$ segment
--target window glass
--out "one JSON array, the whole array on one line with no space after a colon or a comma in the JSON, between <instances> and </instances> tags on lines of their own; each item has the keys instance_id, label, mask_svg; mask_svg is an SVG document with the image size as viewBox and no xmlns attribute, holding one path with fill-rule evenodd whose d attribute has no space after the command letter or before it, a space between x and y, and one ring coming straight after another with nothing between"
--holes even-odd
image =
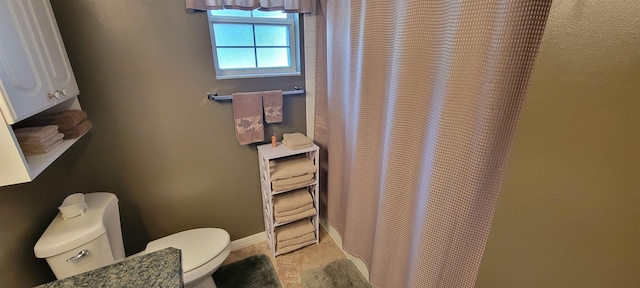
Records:
<instances>
[{"instance_id":1,"label":"window glass","mask_svg":"<svg viewBox=\"0 0 640 288\"><path fill-rule=\"evenodd\" d=\"M257 46L289 46L289 27L284 26L268 25L255 25L255 38Z\"/></svg>"},{"instance_id":2,"label":"window glass","mask_svg":"<svg viewBox=\"0 0 640 288\"><path fill-rule=\"evenodd\" d=\"M245 11L228 9L230 10L214 10L208 13L216 76L219 79L246 77L291 76L300 75L298 15L286 13L279 11Z\"/></svg>"},{"instance_id":3,"label":"window glass","mask_svg":"<svg viewBox=\"0 0 640 288\"><path fill-rule=\"evenodd\" d=\"M258 67L288 67L290 64L288 57L289 53L289 48L257 48Z\"/></svg>"},{"instance_id":4,"label":"window glass","mask_svg":"<svg viewBox=\"0 0 640 288\"><path fill-rule=\"evenodd\" d=\"M252 14L253 14L253 17L273 18L287 18L288 16L288 14L281 11L266 11L254 10Z\"/></svg>"},{"instance_id":5,"label":"window glass","mask_svg":"<svg viewBox=\"0 0 640 288\"><path fill-rule=\"evenodd\" d=\"M251 17L251 12L253 11L249 11L230 9L226 9L222 10L209 10L211 11L211 15L222 16L227 16L246 17Z\"/></svg>"},{"instance_id":6,"label":"window glass","mask_svg":"<svg viewBox=\"0 0 640 288\"><path fill-rule=\"evenodd\" d=\"M218 62L221 69L237 69L252 68L256 68L255 53L253 48L217 48L217 51L219 62Z\"/></svg>"},{"instance_id":7,"label":"window glass","mask_svg":"<svg viewBox=\"0 0 640 288\"><path fill-rule=\"evenodd\" d=\"M253 29L253 25L241 24L214 24L215 37L215 42L218 47L223 46L254 46Z\"/></svg>"}]
</instances>

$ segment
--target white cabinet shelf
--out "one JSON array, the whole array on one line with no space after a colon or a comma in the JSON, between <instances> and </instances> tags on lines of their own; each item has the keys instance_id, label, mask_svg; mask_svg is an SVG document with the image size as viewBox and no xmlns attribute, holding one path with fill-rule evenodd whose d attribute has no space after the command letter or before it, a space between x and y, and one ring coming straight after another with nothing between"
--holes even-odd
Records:
<instances>
[{"instance_id":1,"label":"white cabinet shelf","mask_svg":"<svg viewBox=\"0 0 640 288\"><path fill-rule=\"evenodd\" d=\"M316 167L315 180L314 182L305 186L311 195L313 200L313 205L317 213L309 218L314 228L315 236L315 240L306 244L309 245L318 243L319 239L318 194L319 160L319 148L315 143L312 147L296 150L292 150L279 142L277 147L272 147L271 144L258 145L258 151L261 187L263 206L265 229L267 236L267 242L274 256L282 254L277 251L275 229L277 227L284 226L299 220L297 220L281 223L276 223L273 208L273 200L274 196L290 192L302 188L300 187L289 190L273 192L271 182L271 175L269 165L269 161L296 155L303 155L311 160Z\"/></svg>"},{"instance_id":2,"label":"white cabinet shelf","mask_svg":"<svg viewBox=\"0 0 640 288\"><path fill-rule=\"evenodd\" d=\"M75 139L71 139L65 140L51 151L44 154L28 156L24 155L15 136L12 125L4 124L0 126L0 160L0 186L4 186L32 181L59 157L84 135ZM70 100L62 103L44 112L50 113L73 109L77 110L81 110L76 96Z\"/></svg>"}]
</instances>

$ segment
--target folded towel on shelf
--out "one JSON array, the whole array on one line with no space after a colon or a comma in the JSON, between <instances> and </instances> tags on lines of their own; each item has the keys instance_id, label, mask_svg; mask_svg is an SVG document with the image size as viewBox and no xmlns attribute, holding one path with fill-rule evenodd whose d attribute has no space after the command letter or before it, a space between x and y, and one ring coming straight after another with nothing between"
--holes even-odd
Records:
<instances>
[{"instance_id":1,"label":"folded towel on shelf","mask_svg":"<svg viewBox=\"0 0 640 288\"><path fill-rule=\"evenodd\" d=\"M45 141L58 133L58 126L52 125L36 127L30 127L15 129L14 133L18 141L24 141L41 142Z\"/></svg>"},{"instance_id":2,"label":"folded towel on shelf","mask_svg":"<svg viewBox=\"0 0 640 288\"><path fill-rule=\"evenodd\" d=\"M276 246L278 249L282 249L287 247L309 242L314 240L316 239L315 232L311 232L295 238L279 241L277 241Z\"/></svg>"},{"instance_id":3,"label":"folded towel on shelf","mask_svg":"<svg viewBox=\"0 0 640 288\"><path fill-rule=\"evenodd\" d=\"M302 175L283 179L272 181L273 186L280 186L296 184L300 183L305 182L314 178L314 174L304 174L306 175Z\"/></svg>"},{"instance_id":4,"label":"folded towel on shelf","mask_svg":"<svg viewBox=\"0 0 640 288\"><path fill-rule=\"evenodd\" d=\"M20 122L20 125L24 127L32 127L39 126L54 125L58 126L60 130L67 130L72 128L80 124L83 120L87 119L87 115L84 111L78 110L68 110L58 113L54 114L38 115L32 117L24 120Z\"/></svg>"},{"instance_id":5,"label":"folded towel on shelf","mask_svg":"<svg viewBox=\"0 0 640 288\"><path fill-rule=\"evenodd\" d=\"M60 131L54 131L54 132L45 137L40 139L36 138L17 138L20 144L29 144L42 145L50 141L57 136L60 136L57 134L62 134L58 132Z\"/></svg>"},{"instance_id":6,"label":"folded towel on shelf","mask_svg":"<svg viewBox=\"0 0 640 288\"><path fill-rule=\"evenodd\" d=\"M281 241L296 238L308 233L316 231L311 221L307 219L303 220L297 221L286 225L280 226L275 228L276 240Z\"/></svg>"},{"instance_id":7,"label":"folded towel on shelf","mask_svg":"<svg viewBox=\"0 0 640 288\"><path fill-rule=\"evenodd\" d=\"M23 154L26 156L30 156L44 154L51 152L53 150L63 142L63 141L64 140L60 139L53 144L47 147L44 147L40 149L23 150Z\"/></svg>"},{"instance_id":8,"label":"folded towel on shelf","mask_svg":"<svg viewBox=\"0 0 640 288\"><path fill-rule=\"evenodd\" d=\"M306 246L314 242L315 241L315 237L313 240L303 243L295 245L288 246L283 248L278 248L277 251L278 254L283 254L288 253Z\"/></svg>"},{"instance_id":9,"label":"folded towel on shelf","mask_svg":"<svg viewBox=\"0 0 640 288\"><path fill-rule=\"evenodd\" d=\"M64 139L74 139L79 137L90 130L93 126L92 122L88 120L83 120L82 122L75 126L69 129L63 130L61 128L60 132L64 134Z\"/></svg>"},{"instance_id":10,"label":"folded towel on shelf","mask_svg":"<svg viewBox=\"0 0 640 288\"><path fill-rule=\"evenodd\" d=\"M297 150L307 148L313 146L313 142L311 138L305 136L304 134L300 133L291 133L287 134L283 134L283 138L282 143L290 149L293 150Z\"/></svg>"},{"instance_id":11,"label":"folded towel on shelf","mask_svg":"<svg viewBox=\"0 0 640 288\"><path fill-rule=\"evenodd\" d=\"M233 107L234 125L236 133L236 138L240 145L246 145L251 143L264 141L264 136L262 112L262 92L251 92L247 93L232 93L233 100L232 103Z\"/></svg>"},{"instance_id":12,"label":"folded towel on shelf","mask_svg":"<svg viewBox=\"0 0 640 288\"><path fill-rule=\"evenodd\" d=\"M275 160L270 160L269 163L269 173L273 173L275 170L276 164Z\"/></svg>"},{"instance_id":13,"label":"folded towel on shelf","mask_svg":"<svg viewBox=\"0 0 640 288\"><path fill-rule=\"evenodd\" d=\"M50 152L62 143L63 139L58 136L57 136L55 141L47 146L32 147L23 147L21 144L21 148L25 156L29 156L43 154Z\"/></svg>"},{"instance_id":14,"label":"folded towel on shelf","mask_svg":"<svg viewBox=\"0 0 640 288\"><path fill-rule=\"evenodd\" d=\"M285 185L280 186L274 185L272 185L272 188L273 192L279 192L296 189L297 188L301 188L312 184L313 182L314 184L315 179L311 179L311 180L303 182L297 184Z\"/></svg>"},{"instance_id":15,"label":"folded towel on shelf","mask_svg":"<svg viewBox=\"0 0 640 288\"><path fill-rule=\"evenodd\" d=\"M24 153L25 150L34 150L46 148L53 145L56 142L64 137L64 134L60 133L56 133L43 142L37 141L19 141L19 144Z\"/></svg>"},{"instance_id":16,"label":"folded towel on shelf","mask_svg":"<svg viewBox=\"0 0 640 288\"><path fill-rule=\"evenodd\" d=\"M303 207L309 204L313 204L313 199L310 193L306 188L302 188L297 190L281 194L274 196L273 201L273 208L275 213L279 213L293 210L298 208Z\"/></svg>"},{"instance_id":17,"label":"folded towel on shelf","mask_svg":"<svg viewBox=\"0 0 640 288\"><path fill-rule=\"evenodd\" d=\"M289 148L293 150L295 150L307 148L313 146L313 142L311 138L305 136L304 134L300 133L290 133L286 134L283 134L283 138L282 143Z\"/></svg>"},{"instance_id":18,"label":"folded towel on shelf","mask_svg":"<svg viewBox=\"0 0 640 288\"><path fill-rule=\"evenodd\" d=\"M289 144L294 145L301 145L312 144L313 142L310 138L301 133L286 133L284 134L283 135L283 140L286 140Z\"/></svg>"},{"instance_id":19,"label":"folded towel on shelf","mask_svg":"<svg viewBox=\"0 0 640 288\"><path fill-rule=\"evenodd\" d=\"M286 223L302 219L316 215L317 212L316 209L312 207L311 209L304 211L300 213L288 216L284 216L280 217L281 216L275 215L275 217L276 223Z\"/></svg>"},{"instance_id":20,"label":"folded towel on shelf","mask_svg":"<svg viewBox=\"0 0 640 288\"><path fill-rule=\"evenodd\" d=\"M306 157L298 157L279 161L271 173L270 177L271 181L275 181L303 175L307 174L316 173L316 168L312 160Z\"/></svg>"},{"instance_id":21,"label":"folded towel on shelf","mask_svg":"<svg viewBox=\"0 0 640 288\"><path fill-rule=\"evenodd\" d=\"M294 145L290 144L287 140L283 140L282 143L290 149L293 150L297 150L312 147L313 145L313 143L298 145Z\"/></svg>"},{"instance_id":22,"label":"folded towel on shelf","mask_svg":"<svg viewBox=\"0 0 640 288\"><path fill-rule=\"evenodd\" d=\"M278 123L282 122L283 102L283 97L282 90L275 90L271 91L263 91L263 104L266 123Z\"/></svg>"},{"instance_id":23,"label":"folded towel on shelf","mask_svg":"<svg viewBox=\"0 0 640 288\"><path fill-rule=\"evenodd\" d=\"M314 174L305 174L307 175L298 176L280 180L272 181L272 190L277 192L299 188L306 186L314 182L315 180Z\"/></svg>"},{"instance_id":24,"label":"folded towel on shelf","mask_svg":"<svg viewBox=\"0 0 640 288\"><path fill-rule=\"evenodd\" d=\"M281 212L274 212L274 215L277 217L283 217L295 215L306 211L311 209L314 208L313 204L311 203L307 204L307 205L294 209Z\"/></svg>"}]
</instances>

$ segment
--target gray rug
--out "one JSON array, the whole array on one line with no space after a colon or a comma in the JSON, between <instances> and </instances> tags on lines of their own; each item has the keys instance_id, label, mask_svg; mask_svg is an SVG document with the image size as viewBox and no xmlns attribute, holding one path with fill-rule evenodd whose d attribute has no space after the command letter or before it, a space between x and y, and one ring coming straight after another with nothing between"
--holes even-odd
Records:
<instances>
[{"instance_id":1,"label":"gray rug","mask_svg":"<svg viewBox=\"0 0 640 288\"><path fill-rule=\"evenodd\" d=\"M339 259L328 264L322 267L305 272L303 276L303 287L308 288L349 288L353 287L358 288L372 288L368 282L362 275L351 261L347 259Z\"/></svg>"},{"instance_id":2,"label":"gray rug","mask_svg":"<svg viewBox=\"0 0 640 288\"><path fill-rule=\"evenodd\" d=\"M218 288L282 288L270 259L267 255L262 254L258 254L220 267L213 275L213 278Z\"/></svg>"}]
</instances>

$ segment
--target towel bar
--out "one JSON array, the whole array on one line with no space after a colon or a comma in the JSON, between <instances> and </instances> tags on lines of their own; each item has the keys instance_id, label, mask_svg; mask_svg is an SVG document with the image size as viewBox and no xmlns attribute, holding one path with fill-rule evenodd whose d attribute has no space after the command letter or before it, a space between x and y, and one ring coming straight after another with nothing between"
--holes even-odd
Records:
<instances>
[{"instance_id":1,"label":"towel bar","mask_svg":"<svg viewBox=\"0 0 640 288\"><path fill-rule=\"evenodd\" d=\"M231 100L233 99L232 95L224 95L220 96L215 92L209 92L208 94L207 92L207 97L209 100L216 101L222 101ZM304 91L303 87L297 87L297 86L293 88L296 90L293 90L283 91L283 95L297 95L304 94L305 90Z\"/></svg>"}]
</instances>

